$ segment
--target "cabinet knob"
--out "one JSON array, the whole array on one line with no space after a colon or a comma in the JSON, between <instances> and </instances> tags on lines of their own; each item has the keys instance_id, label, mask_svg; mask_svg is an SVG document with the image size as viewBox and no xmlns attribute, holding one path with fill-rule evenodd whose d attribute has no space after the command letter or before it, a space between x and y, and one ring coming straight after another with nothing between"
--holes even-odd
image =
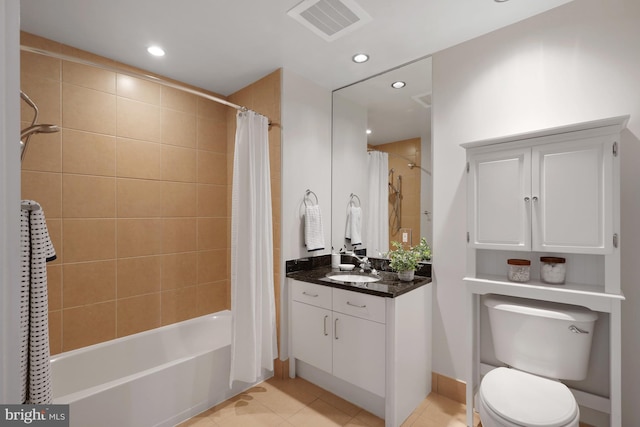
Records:
<instances>
[{"instance_id":1,"label":"cabinet knob","mask_svg":"<svg viewBox=\"0 0 640 427\"><path fill-rule=\"evenodd\" d=\"M538 197L537 196L533 196L532 198L533 202L537 202L538 201Z\"/></svg>"},{"instance_id":2,"label":"cabinet knob","mask_svg":"<svg viewBox=\"0 0 640 427\"><path fill-rule=\"evenodd\" d=\"M524 197L524 200L527 204L530 200L530 198L528 197Z\"/></svg>"}]
</instances>

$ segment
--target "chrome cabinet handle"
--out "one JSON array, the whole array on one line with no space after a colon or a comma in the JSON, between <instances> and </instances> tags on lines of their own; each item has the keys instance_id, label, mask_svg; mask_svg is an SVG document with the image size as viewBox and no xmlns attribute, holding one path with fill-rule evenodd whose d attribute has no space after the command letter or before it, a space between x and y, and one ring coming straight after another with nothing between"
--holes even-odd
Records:
<instances>
[{"instance_id":1,"label":"chrome cabinet handle","mask_svg":"<svg viewBox=\"0 0 640 427\"><path fill-rule=\"evenodd\" d=\"M303 291L302 294L307 296L314 297L318 297L318 294L312 294L308 293L305 291Z\"/></svg>"},{"instance_id":2,"label":"chrome cabinet handle","mask_svg":"<svg viewBox=\"0 0 640 427\"><path fill-rule=\"evenodd\" d=\"M353 307L360 308L366 308L366 304L364 305L359 305L351 303L348 301L347 300L346 304Z\"/></svg>"},{"instance_id":3,"label":"chrome cabinet handle","mask_svg":"<svg viewBox=\"0 0 640 427\"><path fill-rule=\"evenodd\" d=\"M528 197L524 197L524 200L527 204L530 200L530 198Z\"/></svg>"},{"instance_id":4,"label":"chrome cabinet handle","mask_svg":"<svg viewBox=\"0 0 640 427\"><path fill-rule=\"evenodd\" d=\"M327 328L327 320L329 316L325 314L323 322L324 324L324 336L326 336L328 335Z\"/></svg>"},{"instance_id":5,"label":"chrome cabinet handle","mask_svg":"<svg viewBox=\"0 0 640 427\"><path fill-rule=\"evenodd\" d=\"M538 201L538 197L537 196L533 196L532 199L533 202L537 202Z\"/></svg>"},{"instance_id":6,"label":"chrome cabinet handle","mask_svg":"<svg viewBox=\"0 0 640 427\"><path fill-rule=\"evenodd\" d=\"M334 322L334 337L337 341L339 338L338 339L337 329L337 324L339 319L337 317Z\"/></svg>"}]
</instances>

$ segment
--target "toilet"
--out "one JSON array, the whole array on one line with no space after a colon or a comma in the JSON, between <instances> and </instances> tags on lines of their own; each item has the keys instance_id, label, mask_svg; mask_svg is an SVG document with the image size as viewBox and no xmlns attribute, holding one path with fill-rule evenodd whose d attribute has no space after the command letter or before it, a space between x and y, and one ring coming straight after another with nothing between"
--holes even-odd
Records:
<instances>
[{"instance_id":1,"label":"toilet","mask_svg":"<svg viewBox=\"0 0 640 427\"><path fill-rule=\"evenodd\" d=\"M496 358L510 367L494 368L483 377L477 395L477 405L483 427L579 427L579 406L569 388L557 380L582 380L586 378L594 326L598 314L583 307L549 302L493 295L484 296L484 305L488 306L489 320Z\"/></svg>"}]
</instances>

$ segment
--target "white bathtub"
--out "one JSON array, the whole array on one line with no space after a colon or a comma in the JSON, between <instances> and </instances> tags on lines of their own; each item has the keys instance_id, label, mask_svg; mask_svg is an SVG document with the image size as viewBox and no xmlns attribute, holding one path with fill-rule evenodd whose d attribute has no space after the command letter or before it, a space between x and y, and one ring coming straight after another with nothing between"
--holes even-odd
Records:
<instances>
[{"instance_id":1,"label":"white bathtub","mask_svg":"<svg viewBox=\"0 0 640 427\"><path fill-rule=\"evenodd\" d=\"M231 311L224 311L57 355L51 358L54 404L70 404L70 426L75 427L126 427L173 426L241 392L254 384L234 383L234 388L229 390Z\"/></svg>"}]
</instances>

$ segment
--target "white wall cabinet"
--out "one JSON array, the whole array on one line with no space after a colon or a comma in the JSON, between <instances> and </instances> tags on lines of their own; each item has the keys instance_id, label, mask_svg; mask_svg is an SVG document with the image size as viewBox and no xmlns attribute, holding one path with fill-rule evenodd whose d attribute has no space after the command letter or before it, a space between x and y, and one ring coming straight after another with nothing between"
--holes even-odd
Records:
<instances>
[{"instance_id":1,"label":"white wall cabinet","mask_svg":"<svg viewBox=\"0 0 640 427\"><path fill-rule=\"evenodd\" d=\"M466 286L467 294L469 367L467 381L467 402L472 402L480 382L481 371L492 368L480 364L480 295L498 294L584 306L609 315L609 397L573 390L579 404L609 414L610 427L621 427L621 304L624 299L620 285L619 214L620 198L618 141L628 119L624 116L462 145L467 151L468 169L467 193L468 235ZM564 256L567 260L567 284L551 286L540 281L538 258L545 255ZM508 258L531 258L531 281L526 283L508 282L506 275ZM467 405L467 426L473 426L473 405Z\"/></svg>"},{"instance_id":2,"label":"white wall cabinet","mask_svg":"<svg viewBox=\"0 0 640 427\"><path fill-rule=\"evenodd\" d=\"M484 147L471 149L469 156L468 190L468 203L473 212L469 217L469 243L476 248L607 254L612 252L614 243L612 198L613 194L613 158L617 148L617 142L614 135L604 135L587 138L577 138L571 135L563 135L558 142L546 138L515 142L516 147L507 149L493 144Z\"/></svg>"},{"instance_id":3,"label":"white wall cabinet","mask_svg":"<svg viewBox=\"0 0 640 427\"><path fill-rule=\"evenodd\" d=\"M312 283L289 279L290 309L290 377L298 375L346 399L385 419L385 427L398 427L431 391L431 288L427 284L395 298L390 298L361 293Z\"/></svg>"}]
</instances>

